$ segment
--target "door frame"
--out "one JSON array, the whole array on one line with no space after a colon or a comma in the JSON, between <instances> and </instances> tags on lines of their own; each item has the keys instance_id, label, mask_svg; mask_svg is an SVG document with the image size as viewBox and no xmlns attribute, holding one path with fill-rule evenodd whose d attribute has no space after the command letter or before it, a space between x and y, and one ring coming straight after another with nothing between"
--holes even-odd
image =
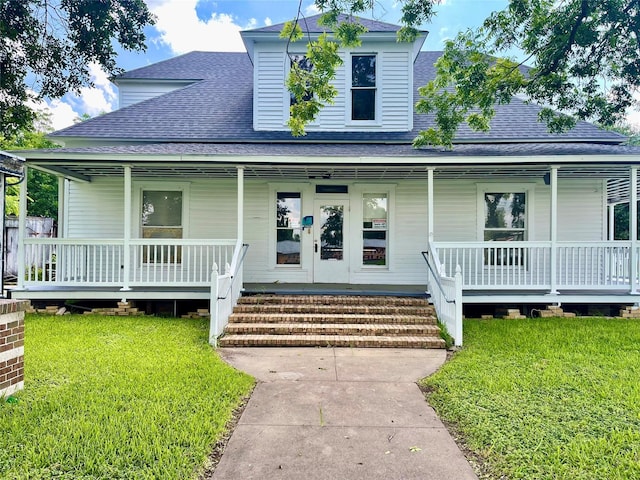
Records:
<instances>
[{"instance_id":1,"label":"door frame","mask_svg":"<svg viewBox=\"0 0 640 480\"><path fill-rule=\"evenodd\" d=\"M350 283L351 257L352 253L350 249L351 242L350 233L350 200L348 196L340 195L324 194L320 195L316 194L314 198L313 213L314 217L313 240L311 248L313 253L313 283ZM342 258L339 260L330 259L326 260L321 260L322 244L320 236L322 229L322 219L320 210L322 206L332 206L339 205L343 206L342 231Z\"/></svg>"}]
</instances>

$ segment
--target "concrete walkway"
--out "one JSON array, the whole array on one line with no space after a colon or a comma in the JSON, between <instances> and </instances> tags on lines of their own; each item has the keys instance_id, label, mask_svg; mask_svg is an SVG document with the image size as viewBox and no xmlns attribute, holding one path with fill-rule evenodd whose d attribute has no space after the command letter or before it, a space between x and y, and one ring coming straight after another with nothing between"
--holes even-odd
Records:
<instances>
[{"instance_id":1,"label":"concrete walkway","mask_svg":"<svg viewBox=\"0 0 640 480\"><path fill-rule=\"evenodd\" d=\"M417 380L436 371L445 361L446 352L441 350L318 348L227 348L217 350L228 363L254 376L258 383L215 471L213 479L220 480L227 479L356 480L360 479L411 480L477 479L472 469L416 385Z\"/></svg>"}]
</instances>

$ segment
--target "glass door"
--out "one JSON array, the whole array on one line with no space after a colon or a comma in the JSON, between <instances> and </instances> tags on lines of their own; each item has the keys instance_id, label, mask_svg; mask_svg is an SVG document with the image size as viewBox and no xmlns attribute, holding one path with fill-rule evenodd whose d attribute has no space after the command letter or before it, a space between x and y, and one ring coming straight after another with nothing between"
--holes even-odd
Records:
<instances>
[{"instance_id":1,"label":"glass door","mask_svg":"<svg viewBox=\"0 0 640 480\"><path fill-rule=\"evenodd\" d=\"M315 202L315 218L317 223L314 229L314 283L349 283L349 253L348 249L349 237L347 216L349 211L348 200L324 200Z\"/></svg>"}]
</instances>

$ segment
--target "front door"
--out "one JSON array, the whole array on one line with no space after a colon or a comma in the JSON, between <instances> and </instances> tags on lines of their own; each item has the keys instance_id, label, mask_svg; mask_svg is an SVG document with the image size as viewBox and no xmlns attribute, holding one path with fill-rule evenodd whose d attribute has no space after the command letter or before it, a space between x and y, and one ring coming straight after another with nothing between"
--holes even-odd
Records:
<instances>
[{"instance_id":1,"label":"front door","mask_svg":"<svg viewBox=\"0 0 640 480\"><path fill-rule=\"evenodd\" d=\"M314 215L316 222L314 229L314 283L349 283L349 257L348 242L349 238L348 223L349 204L348 200L316 200Z\"/></svg>"}]
</instances>

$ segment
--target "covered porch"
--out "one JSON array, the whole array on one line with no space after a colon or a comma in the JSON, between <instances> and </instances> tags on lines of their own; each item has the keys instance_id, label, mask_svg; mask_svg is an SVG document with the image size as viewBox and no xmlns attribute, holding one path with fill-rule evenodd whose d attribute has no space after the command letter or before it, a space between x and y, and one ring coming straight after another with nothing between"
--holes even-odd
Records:
<instances>
[{"instance_id":1,"label":"covered porch","mask_svg":"<svg viewBox=\"0 0 640 480\"><path fill-rule=\"evenodd\" d=\"M411 240L414 270L419 272L409 284L414 290L428 290L441 316L460 322L463 302L502 303L527 298L534 303L590 302L637 303L640 252L637 235L637 168L634 157L597 155L592 158L576 155L536 156L462 156L463 148L455 155L412 152L410 157L395 158L370 156L356 158L308 157L303 164L298 156L261 157L253 156L213 162L213 157L203 154L153 154L137 156L134 164L129 153L105 157L99 153L50 153L30 162L33 166L60 176L60 239L28 239L21 235L19 281L11 296L18 298L47 298L97 295L127 298L156 291L166 296L209 295L214 299L224 296L223 277L232 278L240 293L247 239L245 229L253 227L246 209L246 181L305 183L321 181L326 184L366 184L411 182L425 193L413 209L420 214ZM132 184L138 179L184 183L195 177L231 181L235 184L235 235L230 238L142 238L136 229ZM489 186L484 191L502 191L502 185L524 184L537 191L536 214L540 219L536 239L525 235L511 241L478 240L480 229L460 222L465 234L458 236L448 223L459 212L450 205L453 194L442 196L438 193L461 181ZM90 185L94 178L122 178L122 236L115 238L82 238L65 230L69 184L75 182ZM602 190L600 218L590 218L587 213L575 212L585 222L596 222L604 227L596 232L598 240L580 238L580 233L560 232L558 189L565 182L572 182L573 189L583 180ZM613 239L613 205L630 202L629 240ZM387 282L378 278L367 284L373 287L400 286L399 281ZM22 188L21 209L26 212L27 190ZM400 211L389 222L398 228ZM294 282L285 279L276 283L287 286ZM480 202L474 216L482 217ZM392 250L389 270L394 269ZM420 255L424 250L426 264ZM405 214L404 221L413 220Z\"/></svg>"}]
</instances>

